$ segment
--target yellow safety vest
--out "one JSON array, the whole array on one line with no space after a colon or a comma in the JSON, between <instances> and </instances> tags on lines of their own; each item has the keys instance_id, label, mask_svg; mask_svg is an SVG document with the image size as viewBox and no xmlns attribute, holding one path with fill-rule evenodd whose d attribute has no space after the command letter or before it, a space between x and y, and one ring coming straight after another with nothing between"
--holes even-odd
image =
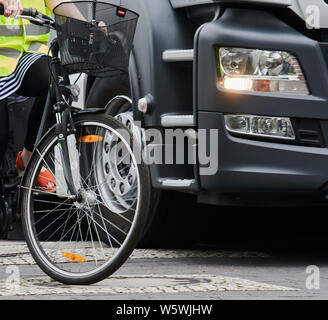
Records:
<instances>
[{"instance_id":1,"label":"yellow safety vest","mask_svg":"<svg viewBox=\"0 0 328 320\"><path fill-rule=\"evenodd\" d=\"M21 19L7 18L3 16L0 16L0 77L10 75L15 69L19 59L25 52L38 53L48 53L48 48L47 44L50 36L48 27L40 26L32 24L27 20ZM49 16L51 15L51 11L46 6L43 0L21 0L22 6L25 8L35 8L40 12Z\"/></svg>"}]
</instances>

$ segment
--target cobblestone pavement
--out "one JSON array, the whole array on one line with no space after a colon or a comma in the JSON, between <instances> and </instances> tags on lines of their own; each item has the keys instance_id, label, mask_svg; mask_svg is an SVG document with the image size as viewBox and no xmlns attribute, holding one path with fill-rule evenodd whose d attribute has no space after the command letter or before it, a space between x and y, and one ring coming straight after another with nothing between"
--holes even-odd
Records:
<instances>
[{"instance_id":1,"label":"cobblestone pavement","mask_svg":"<svg viewBox=\"0 0 328 320\"><path fill-rule=\"evenodd\" d=\"M328 266L325 260L308 257L278 257L258 251L218 250L147 250L137 249L120 270L106 280L90 286L67 286L56 282L46 276L33 261L24 242L16 241L0 241L0 299L155 299L293 299L326 299L328 295ZM307 289L306 284L310 279L311 274L307 266L318 266L320 273L319 283L320 289L313 288Z\"/></svg>"}]
</instances>

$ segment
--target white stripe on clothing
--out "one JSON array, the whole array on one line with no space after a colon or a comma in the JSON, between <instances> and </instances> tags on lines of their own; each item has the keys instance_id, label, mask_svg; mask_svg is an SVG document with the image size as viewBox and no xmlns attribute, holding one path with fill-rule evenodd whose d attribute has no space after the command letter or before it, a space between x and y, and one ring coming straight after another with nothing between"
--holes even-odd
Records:
<instances>
[{"instance_id":1,"label":"white stripe on clothing","mask_svg":"<svg viewBox=\"0 0 328 320\"><path fill-rule=\"evenodd\" d=\"M19 89L21 85L25 75L30 66L37 60L45 54L25 53L20 59L15 70L11 75L4 77L0 77L0 101L12 95Z\"/></svg>"}]
</instances>

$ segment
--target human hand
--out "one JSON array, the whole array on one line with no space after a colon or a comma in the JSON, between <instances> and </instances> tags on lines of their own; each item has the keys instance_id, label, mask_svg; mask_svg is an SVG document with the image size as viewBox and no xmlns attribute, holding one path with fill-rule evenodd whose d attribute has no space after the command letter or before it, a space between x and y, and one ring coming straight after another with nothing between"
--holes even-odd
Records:
<instances>
[{"instance_id":1,"label":"human hand","mask_svg":"<svg viewBox=\"0 0 328 320\"><path fill-rule=\"evenodd\" d=\"M98 28L100 28L100 29L103 33L107 34L107 28L106 24L102 21L101 20L98 24Z\"/></svg>"},{"instance_id":2,"label":"human hand","mask_svg":"<svg viewBox=\"0 0 328 320\"><path fill-rule=\"evenodd\" d=\"M23 7L20 1L21 0L0 0L0 5L1 3L4 7L4 16L7 17L14 17L23 13Z\"/></svg>"}]
</instances>

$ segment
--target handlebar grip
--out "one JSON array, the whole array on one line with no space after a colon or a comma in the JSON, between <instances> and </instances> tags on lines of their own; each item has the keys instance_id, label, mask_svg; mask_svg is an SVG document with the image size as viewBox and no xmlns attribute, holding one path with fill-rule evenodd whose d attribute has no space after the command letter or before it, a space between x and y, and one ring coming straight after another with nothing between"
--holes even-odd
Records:
<instances>
[{"instance_id":1,"label":"handlebar grip","mask_svg":"<svg viewBox=\"0 0 328 320\"><path fill-rule=\"evenodd\" d=\"M1 3L0 6L0 15L4 15L4 7Z\"/></svg>"},{"instance_id":2,"label":"handlebar grip","mask_svg":"<svg viewBox=\"0 0 328 320\"><path fill-rule=\"evenodd\" d=\"M24 8L22 13L21 15L25 16L36 17L38 15L38 11L34 8Z\"/></svg>"}]
</instances>

